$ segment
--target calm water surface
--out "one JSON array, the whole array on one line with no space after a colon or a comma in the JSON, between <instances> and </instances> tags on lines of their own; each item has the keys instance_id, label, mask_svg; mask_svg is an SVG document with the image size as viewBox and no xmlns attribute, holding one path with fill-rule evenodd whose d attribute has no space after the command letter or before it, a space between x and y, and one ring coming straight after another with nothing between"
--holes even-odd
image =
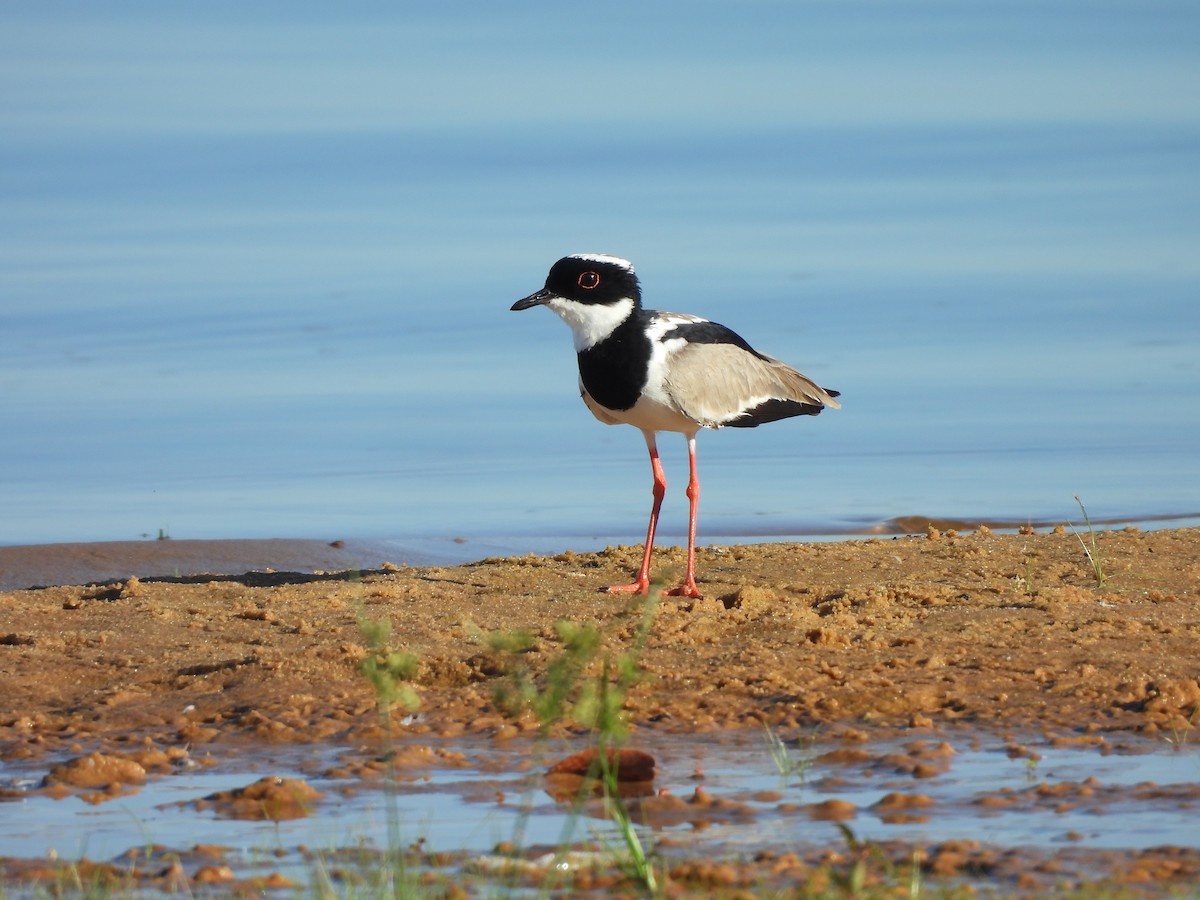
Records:
<instances>
[{"instance_id":1,"label":"calm water surface","mask_svg":"<svg viewBox=\"0 0 1200 900\"><path fill-rule=\"evenodd\" d=\"M664 854L720 859L843 844L835 823L808 816L805 805L833 800L854 806L847 824L860 841L903 841L917 848L956 839L976 840L1003 853L1023 847L1053 851L1195 846L1194 810L1200 760L1194 750L1134 739L1112 756L1097 750L1037 746L1038 762L1009 758L1005 739L987 734L947 741L943 772L917 780L886 760L906 759L908 742L870 744L867 762L833 763L821 755L846 745L811 742L788 746L789 760L800 769L782 775L761 734L752 732L723 740L641 734L636 745L653 754L659 770L653 787L687 799L699 787L717 800L742 805L741 815L696 811L686 821L641 827L641 839ZM611 821L577 816L569 804L553 802L539 773L552 762L578 747L513 747L467 740L452 745L465 758L465 767L402 770L391 812L379 783L343 780L324 774L341 759L338 749L266 750L155 778L126 795L97 805L75 796L57 800L31 793L46 766L0 766L0 785L10 790L5 817L0 818L0 844L11 857L118 860L129 850L159 844L163 853L182 852L198 844L222 847L240 877L282 871L300 883L312 883L317 866L300 851L306 847L333 860L338 848L388 848L390 823L398 829L401 846L423 838L426 850L488 854L500 842L552 847L597 839L620 845ZM322 794L308 817L275 822L238 819L193 804L217 792L238 789L266 776L302 778ZM891 815L875 806L890 793L924 796L929 804L906 816ZM345 755L361 760L361 748Z\"/></svg>"},{"instance_id":2,"label":"calm water surface","mask_svg":"<svg viewBox=\"0 0 1200 900\"><path fill-rule=\"evenodd\" d=\"M650 478L638 432L597 424L578 401L569 332L549 313L509 313L560 254L586 249L621 254L637 263L648 305L708 315L843 394L844 408L817 418L701 435L701 537L844 533L901 515L1046 520L1077 518L1076 493L1096 518L1200 513L1200 253L1200 8L1186 2L1080 3L1037 4L695 3L687 18L618 1L600 17L533 2L508 7L359 4L350 12L293 4L4 3L0 22L0 543L132 539L165 531L178 538L294 536L501 540L506 547L589 546L602 537L641 539ZM685 521L683 440L662 439L670 486L663 531L678 536Z\"/></svg>"}]
</instances>

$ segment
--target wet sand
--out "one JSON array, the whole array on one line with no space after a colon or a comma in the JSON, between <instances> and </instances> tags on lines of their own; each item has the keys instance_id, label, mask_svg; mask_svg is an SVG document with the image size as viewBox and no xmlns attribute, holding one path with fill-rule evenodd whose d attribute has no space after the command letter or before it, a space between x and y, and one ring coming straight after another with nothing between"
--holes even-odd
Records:
<instances>
[{"instance_id":1,"label":"wet sand","mask_svg":"<svg viewBox=\"0 0 1200 900\"><path fill-rule=\"evenodd\" d=\"M493 691L512 661L480 641L480 633L523 631L530 636L519 660L536 680L562 649L556 621L594 626L613 655L625 651L647 615L651 624L637 659L642 675L624 705L636 740L639 733L711 734L768 724L784 735L820 725L829 737L868 743L873 735L935 735L949 726L1040 733L1066 740L1101 741L1118 734L1186 740L1199 711L1200 529L1101 531L1094 538L1102 585L1079 537L1064 528L1019 534L931 529L923 536L820 543L704 547L697 556L703 601L658 597L649 608L642 599L597 593L599 586L626 581L639 562L640 547L619 547L593 554L488 559L462 566L405 567L360 554L352 571L335 571L342 548L329 547L328 571L254 571L252 543L242 574L196 574L211 555L166 576L155 561L127 555L120 580L86 586L58 585L0 593L0 674L7 696L0 717L0 753L10 761L127 752L133 743L168 753L174 748L239 748L265 742L370 742L380 735L375 699L360 670L370 653L360 620L390 622L389 649L412 653L418 661L413 683L420 710L404 731L415 741L471 736L503 740L536 730L531 717L508 718L496 708ZM26 554L86 555L88 544L62 550L2 548L0 567ZM680 549L657 551L656 570L669 582L683 568ZM1172 872L1197 872L1194 848L1189 863ZM133 546L166 553L150 542Z\"/></svg>"},{"instance_id":2,"label":"wet sand","mask_svg":"<svg viewBox=\"0 0 1200 900\"><path fill-rule=\"evenodd\" d=\"M69 543L22 546L0 546L0 591L49 586L103 583L135 577L165 577L206 573L229 575L258 571L359 570L376 566L398 548L381 542L335 540L329 541L290 539L240 540L164 540ZM410 561L422 561L418 553L407 556Z\"/></svg>"}]
</instances>

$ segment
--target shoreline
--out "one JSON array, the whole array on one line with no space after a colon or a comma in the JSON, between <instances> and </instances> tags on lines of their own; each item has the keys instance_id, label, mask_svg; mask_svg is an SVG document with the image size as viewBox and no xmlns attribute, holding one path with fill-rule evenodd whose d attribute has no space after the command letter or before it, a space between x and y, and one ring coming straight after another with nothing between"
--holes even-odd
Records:
<instances>
[{"instance_id":1,"label":"shoreline","mask_svg":"<svg viewBox=\"0 0 1200 900\"><path fill-rule=\"evenodd\" d=\"M105 583L128 579L194 576L202 574L223 575L276 571L341 571L353 569L376 569L389 560L384 551L397 552L379 542L300 539L159 540L64 543L0 547L0 591Z\"/></svg>"},{"instance_id":2,"label":"shoreline","mask_svg":"<svg viewBox=\"0 0 1200 900\"><path fill-rule=\"evenodd\" d=\"M456 566L495 556L552 556L564 552L597 552L608 546L639 545L637 536L531 535L378 539L254 538L106 540L0 545L0 591L111 583L134 577L144 579L208 575L227 576L253 573L375 571L391 566ZM700 546L854 541L925 534L929 530L970 533L982 526L999 534L1059 528L1064 522L1045 520L964 519L912 515L892 518L858 528L842 530L728 532L700 538ZM1200 526L1200 513L1091 519L1096 529L1135 527L1144 530ZM670 548L684 536L660 533L659 547Z\"/></svg>"}]
</instances>

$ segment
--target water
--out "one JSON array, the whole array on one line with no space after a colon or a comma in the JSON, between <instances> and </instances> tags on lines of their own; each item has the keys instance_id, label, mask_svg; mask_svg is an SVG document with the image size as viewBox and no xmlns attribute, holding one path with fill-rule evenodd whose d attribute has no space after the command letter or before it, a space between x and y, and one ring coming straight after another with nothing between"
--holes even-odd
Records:
<instances>
[{"instance_id":1,"label":"water","mask_svg":"<svg viewBox=\"0 0 1200 900\"><path fill-rule=\"evenodd\" d=\"M701 537L846 532L901 515L1049 520L1077 517L1076 493L1095 518L1198 514L1200 210L1200 11L1190 2L997 4L693 3L686 15L618 1L601 16L542 3L433 5L147 4L7 3L0 17L0 544L177 536L492 540L510 549L641 539L650 478L637 432L598 425L578 402L569 333L550 314L508 312L562 253L597 249L635 260L649 305L708 315L843 394L845 409L753 430L701 435ZM682 440L661 440L671 486L662 533L684 532Z\"/></svg>"},{"instance_id":2,"label":"water","mask_svg":"<svg viewBox=\"0 0 1200 900\"><path fill-rule=\"evenodd\" d=\"M710 798L737 808L696 808L648 818L641 834L652 845L667 837L686 855L718 859L770 849L782 852L810 846L840 846L843 840L834 823L807 814L808 805L836 799L855 807L846 822L861 841L899 840L920 848L951 840L975 840L994 848L1132 850L1168 845L1196 847L1194 816L1200 761L1194 750L1129 739L1113 753L1092 748L1055 747L1035 740L1036 764L1008 756L1006 741L994 735L949 736L950 753L939 757L938 738L926 743L944 769L933 777L914 778L893 768L892 757L907 758L911 743L885 740L867 744L860 762L831 762L822 755L845 747L816 741L788 748L798 771L782 775L760 734L698 739L646 734L636 744L654 755L659 769L653 787L687 799L699 785ZM349 847L387 848L391 824L404 846L421 839L428 850L488 855L498 843L520 839L521 847L556 846L601 837L618 844L611 821L574 814L570 804L552 800L539 773L546 764L578 746L542 749L468 740L452 745L464 754L464 765L403 769L392 812L379 784L323 774L344 758L336 748L262 750L218 760L217 765L154 778L135 792L101 804L17 793L0 819L0 848L11 857L108 860L153 843L180 852L199 844L223 846L238 876L281 870L301 883L312 877L313 865L297 848L330 854ZM249 821L191 804L214 793L242 787L268 775L304 779L322 794L306 817L280 821ZM898 819L875 805L892 793L924 796L928 802ZM37 782L28 765L0 767L0 780L7 785ZM982 805L979 798L1015 797L1009 806ZM1087 782L1093 794L1081 798L1070 791Z\"/></svg>"}]
</instances>

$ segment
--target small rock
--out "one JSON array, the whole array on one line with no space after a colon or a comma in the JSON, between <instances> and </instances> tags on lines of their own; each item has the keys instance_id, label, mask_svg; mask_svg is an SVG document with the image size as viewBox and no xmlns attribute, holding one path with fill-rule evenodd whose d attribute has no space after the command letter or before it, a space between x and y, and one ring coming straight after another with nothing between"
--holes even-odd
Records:
<instances>
[{"instance_id":1,"label":"small rock","mask_svg":"<svg viewBox=\"0 0 1200 900\"><path fill-rule=\"evenodd\" d=\"M121 756L95 752L52 768L43 781L43 786L60 784L78 788L91 789L124 784L141 784L145 781L146 769L134 760Z\"/></svg>"}]
</instances>

